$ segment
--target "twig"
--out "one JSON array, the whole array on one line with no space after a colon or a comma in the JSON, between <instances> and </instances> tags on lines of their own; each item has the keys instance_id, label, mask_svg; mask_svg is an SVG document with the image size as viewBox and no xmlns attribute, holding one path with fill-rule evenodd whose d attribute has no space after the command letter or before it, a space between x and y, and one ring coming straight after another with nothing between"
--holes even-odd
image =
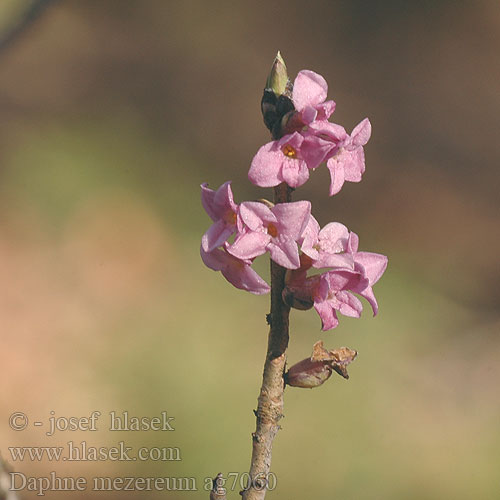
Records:
<instances>
[{"instance_id":1,"label":"twig","mask_svg":"<svg viewBox=\"0 0 500 500\"><path fill-rule=\"evenodd\" d=\"M280 266L271 260L271 311L267 318L270 325L267 354L264 367L263 380L258 400L256 431L252 434L253 442L249 484L242 493L243 500L261 500L265 498L270 467L273 441L280 427L279 422L283 415L283 408L284 374L289 336L289 314L290 308L282 301L282 294L285 284L285 277L286 269ZM274 203L283 203L291 201L291 189L284 183L274 188Z\"/></svg>"},{"instance_id":2,"label":"twig","mask_svg":"<svg viewBox=\"0 0 500 500\"><path fill-rule=\"evenodd\" d=\"M33 0L19 17L19 19L2 33L0 33L0 54L12 45L41 15L49 5L56 0Z\"/></svg>"},{"instance_id":3,"label":"twig","mask_svg":"<svg viewBox=\"0 0 500 500\"><path fill-rule=\"evenodd\" d=\"M10 469L7 463L3 460L0 455L0 500L19 500L19 497L14 491L10 490L11 479L9 473Z\"/></svg>"},{"instance_id":4,"label":"twig","mask_svg":"<svg viewBox=\"0 0 500 500\"><path fill-rule=\"evenodd\" d=\"M226 491L223 485L224 480L222 473L218 473L216 477L213 479L213 483L212 489L210 493L210 500L226 500Z\"/></svg>"}]
</instances>

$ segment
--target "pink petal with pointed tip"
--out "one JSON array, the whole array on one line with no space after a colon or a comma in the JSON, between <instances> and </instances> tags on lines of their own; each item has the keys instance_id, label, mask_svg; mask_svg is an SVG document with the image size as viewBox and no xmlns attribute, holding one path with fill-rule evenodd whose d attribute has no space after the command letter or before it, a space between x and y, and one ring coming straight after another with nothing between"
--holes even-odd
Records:
<instances>
[{"instance_id":1,"label":"pink petal with pointed tip","mask_svg":"<svg viewBox=\"0 0 500 500\"><path fill-rule=\"evenodd\" d=\"M204 183L200 185L201 189L201 196L202 206L213 221L217 221L218 217L214 209L214 201L215 193L212 189L208 188L208 183Z\"/></svg>"},{"instance_id":2,"label":"pink petal with pointed tip","mask_svg":"<svg viewBox=\"0 0 500 500\"><path fill-rule=\"evenodd\" d=\"M378 281L385 271L387 267L388 260L387 256L375 253L367 252L359 252L355 254L355 261L359 263L363 266L365 272L365 276L369 279L370 285L374 284Z\"/></svg>"},{"instance_id":3,"label":"pink petal with pointed tip","mask_svg":"<svg viewBox=\"0 0 500 500\"><path fill-rule=\"evenodd\" d=\"M310 215L308 221L300 239L298 244L301 244L301 250L307 255L313 259L317 259L319 255L318 250L314 247L318 241L318 237L320 229L319 223L317 221L312 215Z\"/></svg>"},{"instance_id":4,"label":"pink petal with pointed tip","mask_svg":"<svg viewBox=\"0 0 500 500\"><path fill-rule=\"evenodd\" d=\"M353 232L350 232L348 241L347 246L347 251L350 253L355 253L358 251L359 243L359 238L357 234Z\"/></svg>"},{"instance_id":5,"label":"pink petal with pointed tip","mask_svg":"<svg viewBox=\"0 0 500 500\"><path fill-rule=\"evenodd\" d=\"M329 195L332 196L338 193L341 189L345 181L344 172L343 166L334 158L330 158L327 163L327 167L330 173L331 180L329 192Z\"/></svg>"},{"instance_id":6,"label":"pink petal with pointed tip","mask_svg":"<svg viewBox=\"0 0 500 500\"><path fill-rule=\"evenodd\" d=\"M321 302L315 302L314 305L315 310L317 311L321 319L322 323L322 331L326 331L337 327L339 323L335 310L330 306L326 300Z\"/></svg>"},{"instance_id":7,"label":"pink petal with pointed tip","mask_svg":"<svg viewBox=\"0 0 500 500\"><path fill-rule=\"evenodd\" d=\"M240 259L252 259L258 256L263 255L266 251L266 247L272 238L268 234L261 232L249 231L238 236L232 245L228 246L227 251L232 255Z\"/></svg>"},{"instance_id":8,"label":"pink petal with pointed tip","mask_svg":"<svg viewBox=\"0 0 500 500\"><path fill-rule=\"evenodd\" d=\"M353 290L354 291L367 300L372 308L373 314L373 316L376 316L378 312L378 304L372 289L369 285L368 287L361 291Z\"/></svg>"},{"instance_id":9,"label":"pink petal with pointed tip","mask_svg":"<svg viewBox=\"0 0 500 500\"><path fill-rule=\"evenodd\" d=\"M371 124L368 118L363 119L353 130L351 134L352 144L356 146L363 146L369 141L371 134L372 129L371 128Z\"/></svg>"},{"instance_id":10,"label":"pink petal with pointed tip","mask_svg":"<svg viewBox=\"0 0 500 500\"><path fill-rule=\"evenodd\" d=\"M228 209L234 212L237 210L237 206L234 202L233 195L231 187L231 181L227 181L219 187L219 188L215 193L214 202L221 212L226 212Z\"/></svg>"}]
</instances>

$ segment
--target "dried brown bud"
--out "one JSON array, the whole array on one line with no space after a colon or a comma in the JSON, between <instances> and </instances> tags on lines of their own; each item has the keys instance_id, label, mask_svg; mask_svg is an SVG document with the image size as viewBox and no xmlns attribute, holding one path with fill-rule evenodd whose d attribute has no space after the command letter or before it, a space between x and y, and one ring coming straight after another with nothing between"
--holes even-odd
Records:
<instances>
[{"instance_id":1,"label":"dried brown bud","mask_svg":"<svg viewBox=\"0 0 500 500\"><path fill-rule=\"evenodd\" d=\"M285 376L286 383L291 386L305 388L312 388L323 384L331 375L333 370L346 379L350 378L347 372L347 365L351 363L357 356L357 351L344 347L328 351L323 345L323 341L319 341L314 344L311 357L298 362L289 369Z\"/></svg>"}]
</instances>

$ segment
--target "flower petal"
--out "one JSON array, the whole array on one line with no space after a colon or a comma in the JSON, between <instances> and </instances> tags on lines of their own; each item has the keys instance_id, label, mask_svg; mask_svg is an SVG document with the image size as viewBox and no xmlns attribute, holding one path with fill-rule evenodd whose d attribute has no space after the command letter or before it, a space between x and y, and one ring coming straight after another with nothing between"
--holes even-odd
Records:
<instances>
[{"instance_id":1,"label":"flower petal","mask_svg":"<svg viewBox=\"0 0 500 500\"><path fill-rule=\"evenodd\" d=\"M246 226L253 231L255 231L263 228L264 222L271 223L276 223L277 220L271 209L261 202L244 202L240 204L239 217Z\"/></svg>"},{"instance_id":2,"label":"flower petal","mask_svg":"<svg viewBox=\"0 0 500 500\"><path fill-rule=\"evenodd\" d=\"M378 311L378 304L372 289L370 285L363 290L361 291L352 290L354 291L367 300L372 308L373 314L375 316L377 315Z\"/></svg>"},{"instance_id":3,"label":"flower petal","mask_svg":"<svg viewBox=\"0 0 500 500\"><path fill-rule=\"evenodd\" d=\"M324 252L331 253L339 253L345 251L347 246L347 241L349 236L349 232L346 226L337 222L333 222L326 225L319 233L319 239L321 248Z\"/></svg>"},{"instance_id":4,"label":"flower petal","mask_svg":"<svg viewBox=\"0 0 500 500\"><path fill-rule=\"evenodd\" d=\"M237 288L259 295L268 293L270 289L269 285L260 277L256 271L252 269L250 265L241 262L233 262L222 271L222 273L227 280Z\"/></svg>"},{"instance_id":5,"label":"flower petal","mask_svg":"<svg viewBox=\"0 0 500 500\"><path fill-rule=\"evenodd\" d=\"M320 230L319 224L315 218L310 214L308 221L300 239L298 244L301 244L301 250L307 255L313 259L317 259L319 256L319 252L315 247L318 241L318 237Z\"/></svg>"},{"instance_id":6,"label":"flower petal","mask_svg":"<svg viewBox=\"0 0 500 500\"><path fill-rule=\"evenodd\" d=\"M282 266L288 269L298 269L300 266L300 259L296 242L287 238L273 238L267 248L270 253L271 259L281 266Z\"/></svg>"},{"instance_id":7,"label":"flower petal","mask_svg":"<svg viewBox=\"0 0 500 500\"><path fill-rule=\"evenodd\" d=\"M305 183L309 178L309 171L306 162L301 159L295 158L297 159L286 158L286 156L283 160L280 175L281 179L285 182L291 187L295 188L299 187Z\"/></svg>"},{"instance_id":8,"label":"flower petal","mask_svg":"<svg viewBox=\"0 0 500 500\"><path fill-rule=\"evenodd\" d=\"M280 236L284 236L296 242L300 239L309 221L311 207L311 203L308 201L296 201L298 202L282 203L276 204L271 210L276 217L277 221L277 228Z\"/></svg>"},{"instance_id":9,"label":"flower petal","mask_svg":"<svg viewBox=\"0 0 500 500\"><path fill-rule=\"evenodd\" d=\"M253 158L248 174L249 180L254 184L261 187L272 187L280 184L282 180L279 175L280 174L282 162L285 157L277 145L277 141L273 141L261 147Z\"/></svg>"},{"instance_id":10,"label":"flower petal","mask_svg":"<svg viewBox=\"0 0 500 500\"><path fill-rule=\"evenodd\" d=\"M306 162L308 169L316 169L328 156L335 147L337 145L314 134L307 134L302 144L300 152L302 159Z\"/></svg>"},{"instance_id":11,"label":"flower petal","mask_svg":"<svg viewBox=\"0 0 500 500\"><path fill-rule=\"evenodd\" d=\"M363 119L353 130L351 134L351 138L353 146L363 146L369 141L371 134L372 129L371 124L368 118Z\"/></svg>"},{"instance_id":12,"label":"flower petal","mask_svg":"<svg viewBox=\"0 0 500 500\"><path fill-rule=\"evenodd\" d=\"M233 234L234 230L234 226L229 226L222 220L220 219L212 225L207 231L202 239L202 243L206 252L210 252L221 245Z\"/></svg>"},{"instance_id":13,"label":"flower petal","mask_svg":"<svg viewBox=\"0 0 500 500\"><path fill-rule=\"evenodd\" d=\"M357 252L355 255L355 261L363 266L365 274L369 281L370 285L374 285L380 278L383 274L387 267L388 260L387 256L375 253L367 252Z\"/></svg>"},{"instance_id":14,"label":"flower petal","mask_svg":"<svg viewBox=\"0 0 500 500\"><path fill-rule=\"evenodd\" d=\"M217 221L219 217L214 209L214 201L215 193L212 189L208 188L208 183L204 183L200 185L201 189L201 199L203 207L207 213L213 221Z\"/></svg>"},{"instance_id":15,"label":"flower petal","mask_svg":"<svg viewBox=\"0 0 500 500\"><path fill-rule=\"evenodd\" d=\"M338 157L338 161L343 163L344 172L345 180L351 182L360 182L363 174L365 170L365 159L364 152L362 147L359 147L354 150L343 150Z\"/></svg>"},{"instance_id":16,"label":"flower petal","mask_svg":"<svg viewBox=\"0 0 500 500\"><path fill-rule=\"evenodd\" d=\"M227 247L227 251L232 255L240 259L252 259L258 256L263 255L266 251L266 247L272 238L269 235L263 232L250 231L241 234L237 237L233 244Z\"/></svg>"},{"instance_id":17,"label":"flower petal","mask_svg":"<svg viewBox=\"0 0 500 500\"><path fill-rule=\"evenodd\" d=\"M336 106L336 104L333 100L329 100L319 104L316 106L317 112L318 110L317 120L328 120L335 110Z\"/></svg>"},{"instance_id":18,"label":"flower petal","mask_svg":"<svg viewBox=\"0 0 500 500\"><path fill-rule=\"evenodd\" d=\"M327 167L330 173L331 180L329 192L329 195L332 196L338 193L341 189L343 185L345 180L344 173L344 169L342 165L338 162L336 158L330 158L327 163Z\"/></svg>"},{"instance_id":19,"label":"flower petal","mask_svg":"<svg viewBox=\"0 0 500 500\"><path fill-rule=\"evenodd\" d=\"M317 311L321 319L322 323L322 330L325 331L332 329L338 326L339 322L334 308L326 301L319 302L315 302L314 305L315 310Z\"/></svg>"},{"instance_id":20,"label":"flower petal","mask_svg":"<svg viewBox=\"0 0 500 500\"><path fill-rule=\"evenodd\" d=\"M353 232L350 232L347 245L347 251L352 254L353 253L357 253L359 245L359 238L357 234Z\"/></svg>"},{"instance_id":21,"label":"flower petal","mask_svg":"<svg viewBox=\"0 0 500 500\"><path fill-rule=\"evenodd\" d=\"M328 88L327 82L325 80L321 75L309 70L302 70L297 75L294 82L293 89L292 98L295 108L300 111L307 106L315 106L325 101L327 96Z\"/></svg>"},{"instance_id":22,"label":"flower petal","mask_svg":"<svg viewBox=\"0 0 500 500\"><path fill-rule=\"evenodd\" d=\"M348 254L334 254L320 253L313 263L313 267L318 269L327 268L338 268L343 269L354 270L354 260L352 256Z\"/></svg>"},{"instance_id":23,"label":"flower petal","mask_svg":"<svg viewBox=\"0 0 500 500\"><path fill-rule=\"evenodd\" d=\"M340 303L339 312L345 316L359 318L361 314L363 307L361 301L351 293L347 291L342 291L337 293L337 299Z\"/></svg>"},{"instance_id":24,"label":"flower petal","mask_svg":"<svg viewBox=\"0 0 500 500\"><path fill-rule=\"evenodd\" d=\"M219 188L215 193L214 199L214 203L218 210L221 215L229 210L236 212L238 206L234 203L233 194L231 188L231 181L227 181L219 187Z\"/></svg>"},{"instance_id":25,"label":"flower petal","mask_svg":"<svg viewBox=\"0 0 500 500\"><path fill-rule=\"evenodd\" d=\"M205 246L202 238L202 244L200 248L200 254L203 261L206 266L215 271L220 271L225 265L225 254L222 250L216 249L211 252L206 252L203 247Z\"/></svg>"}]
</instances>

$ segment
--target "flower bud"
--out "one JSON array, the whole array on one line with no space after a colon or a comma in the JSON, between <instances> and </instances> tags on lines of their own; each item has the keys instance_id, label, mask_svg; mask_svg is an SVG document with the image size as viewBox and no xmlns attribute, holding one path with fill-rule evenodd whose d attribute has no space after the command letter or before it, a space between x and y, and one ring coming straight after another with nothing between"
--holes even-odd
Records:
<instances>
[{"instance_id":1,"label":"flower bud","mask_svg":"<svg viewBox=\"0 0 500 500\"><path fill-rule=\"evenodd\" d=\"M284 61L279 51L276 56L270 73L267 79L266 84L266 89L272 90L277 97L285 93L287 86L288 82L288 78L287 69Z\"/></svg>"},{"instance_id":2,"label":"flower bud","mask_svg":"<svg viewBox=\"0 0 500 500\"><path fill-rule=\"evenodd\" d=\"M310 358L305 359L292 366L285 375L285 383L291 386L303 388L313 388L322 385L331 375L333 371L347 379L349 378L347 371L347 365L351 363L357 356L357 352L349 348L345 347L328 351L323 345L323 341L317 341L313 347L313 352Z\"/></svg>"},{"instance_id":3,"label":"flower bud","mask_svg":"<svg viewBox=\"0 0 500 500\"><path fill-rule=\"evenodd\" d=\"M328 362L316 361L312 361L309 357L292 366L285 375L285 380L287 384L294 387L307 388L313 388L321 385L332 375L332 369Z\"/></svg>"}]
</instances>

